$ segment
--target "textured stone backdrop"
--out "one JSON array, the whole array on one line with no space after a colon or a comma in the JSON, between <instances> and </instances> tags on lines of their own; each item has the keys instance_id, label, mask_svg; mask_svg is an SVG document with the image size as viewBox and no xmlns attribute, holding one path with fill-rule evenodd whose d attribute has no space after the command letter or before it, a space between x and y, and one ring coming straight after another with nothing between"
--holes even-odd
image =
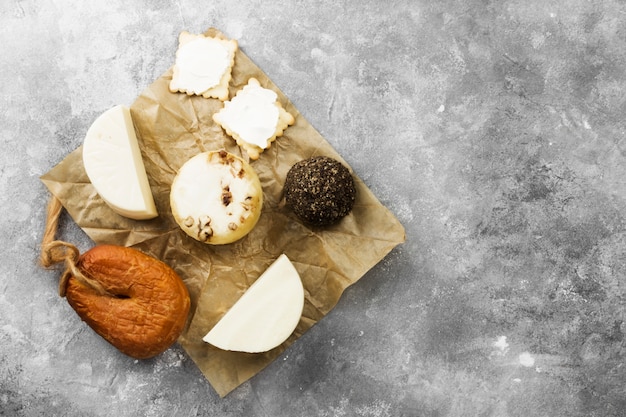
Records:
<instances>
[{"instance_id":1,"label":"textured stone backdrop","mask_svg":"<svg viewBox=\"0 0 626 417\"><path fill-rule=\"evenodd\" d=\"M543 0L345 1L128 1L6 0L0 6L1 73L0 192L3 261L0 265L0 415L13 416L210 416L624 416L626 407L626 286L626 98L626 5L623 1ZM239 41L240 47L271 77L302 113L323 134L406 227L407 240L345 294L338 307L262 373L221 400L178 346L150 361L135 361L119 354L83 324L56 291L58 272L41 270L37 259L48 194L38 178L81 144L87 128L100 113L116 104L127 104L172 64L179 31L201 32L212 25ZM92 244L68 217L62 218L61 236L86 250Z\"/></svg>"}]
</instances>

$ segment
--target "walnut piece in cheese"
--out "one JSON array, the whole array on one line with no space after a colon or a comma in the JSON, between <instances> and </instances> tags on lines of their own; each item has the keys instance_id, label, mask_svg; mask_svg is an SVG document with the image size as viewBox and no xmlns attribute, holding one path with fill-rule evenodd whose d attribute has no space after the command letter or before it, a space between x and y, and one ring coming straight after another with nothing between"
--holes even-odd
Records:
<instances>
[{"instance_id":1,"label":"walnut piece in cheese","mask_svg":"<svg viewBox=\"0 0 626 417\"><path fill-rule=\"evenodd\" d=\"M252 230L260 218L263 201L263 194L259 178L251 166L240 158L223 150L199 153L185 162L178 172L172 184L170 194L170 205L175 221L186 234L201 242L215 245L231 243L242 238Z\"/></svg>"},{"instance_id":2,"label":"walnut piece in cheese","mask_svg":"<svg viewBox=\"0 0 626 417\"><path fill-rule=\"evenodd\" d=\"M300 320L304 305L304 289L299 274L294 266L285 254L281 254L247 290L208 333L204 336L203 340L221 349L226 350L254 353L266 352L280 345L294 332Z\"/></svg>"},{"instance_id":3,"label":"walnut piece in cheese","mask_svg":"<svg viewBox=\"0 0 626 417\"><path fill-rule=\"evenodd\" d=\"M246 84L231 100L224 103L224 107L213 115L213 120L223 128L237 143L240 147L244 149L252 160L256 160L265 149L269 148L274 140L283 135L284 130L295 122L293 115L286 111L277 99L277 95L274 91L262 87L257 79L251 77Z\"/></svg>"},{"instance_id":4,"label":"walnut piece in cheese","mask_svg":"<svg viewBox=\"0 0 626 417\"><path fill-rule=\"evenodd\" d=\"M170 92L181 92L190 95L200 95L206 98L216 98L222 101L227 100L229 95L228 85L231 79L231 74L238 45L237 41L223 38L206 36L201 34L197 35L184 31L179 34L179 44L176 54L176 59L173 68L172 78L169 84Z\"/></svg>"},{"instance_id":5,"label":"walnut piece in cheese","mask_svg":"<svg viewBox=\"0 0 626 417\"><path fill-rule=\"evenodd\" d=\"M119 105L106 111L95 120L87 132L83 144L82 157L85 170L92 184L102 199L117 213L128 218L140 220L153 218L158 215L137 140L132 119L129 108Z\"/></svg>"}]
</instances>

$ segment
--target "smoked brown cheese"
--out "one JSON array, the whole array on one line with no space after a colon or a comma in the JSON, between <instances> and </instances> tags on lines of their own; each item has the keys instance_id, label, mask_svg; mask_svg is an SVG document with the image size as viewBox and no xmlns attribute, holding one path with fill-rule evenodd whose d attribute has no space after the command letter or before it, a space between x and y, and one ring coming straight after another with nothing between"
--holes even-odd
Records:
<instances>
[{"instance_id":1,"label":"smoked brown cheese","mask_svg":"<svg viewBox=\"0 0 626 417\"><path fill-rule=\"evenodd\" d=\"M103 294L72 276L68 281L66 289L66 298L71 306L81 318L97 333L123 353L137 359L145 359L158 355L166 350L178 339L186 324L190 306L189 293L183 281L173 269L163 262L135 249L112 245L98 245L82 254L77 264L79 271L102 286L106 292Z\"/></svg>"}]
</instances>

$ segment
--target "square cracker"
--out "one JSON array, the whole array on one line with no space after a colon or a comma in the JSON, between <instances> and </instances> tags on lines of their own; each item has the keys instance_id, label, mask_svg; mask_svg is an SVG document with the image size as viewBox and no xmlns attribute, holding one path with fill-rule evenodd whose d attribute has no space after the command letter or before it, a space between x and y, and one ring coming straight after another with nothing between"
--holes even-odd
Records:
<instances>
[{"instance_id":1,"label":"square cracker","mask_svg":"<svg viewBox=\"0 0 626 417\"><path fill-rule=\"evenodd\" d=\"M257 160L262 152L270 147L272 142L276 141L276 138L282 136L284 131L288 126L292 125L295 121L294 117L282 107L281 103L277 100L272 103L278 110L278 118L275 130L271 136L267 138L266 147L263 148L248 142L241 137L238 132L234 130L232 126L229 126L221 116L220 112L224 111L224 108L216 113L214 113L212 117L214 121L224 129L226 133L236 141L237 145L246 151L250 159ZM260 86L258 79L250 78L247 85L253 85ZM240 89L232 100L235 100L237 95L244 89Z\"/></svg>"},{"instance_id":2,"label":"square cracker","mask_svg":"<svg viewBox=\"0 0 626 417\"><path fill-rule=\"evenodd\" d=\"M196 91L190 85L185 85L180 67L175 63L173 67L173 71L172 78L169 85L169 91L176 92L185 93L189 95L200 95L206 98L215 98L224 101L228 99L229 95L228 87L232 76L232 69L234 65L235 53L238 48L238 41L230 39L219 33L214 36L210 36L202 34L192 34L186 31L182 31L179 35L179 46L176 55L178 59L179 52L182 46L197 39L206 38L211 38L220 43L226 50L230 61L218 84L202 91Z\"/></svg>"}]
</instances>

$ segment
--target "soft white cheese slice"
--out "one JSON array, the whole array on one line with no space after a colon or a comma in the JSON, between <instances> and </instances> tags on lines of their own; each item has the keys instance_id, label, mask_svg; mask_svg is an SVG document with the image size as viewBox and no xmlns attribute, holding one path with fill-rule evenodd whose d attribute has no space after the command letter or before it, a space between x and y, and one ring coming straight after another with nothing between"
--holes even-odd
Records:
<instances>
[{"instance_id":1,"label":"soft white cheese slice","mask_svg":"<svg viewBox=\"0 0 626 417\"><path fill-rule=\"evenodd\" d=\"M180 46L177 53L176 64L180 70L178 79L176 84L186 86L186 90L196 94L200 94L210 88L214 87L219 84L224 73L229 69L230 65L231 57L224 43L228 46L227 42L217 39L202 36Z\"/></svg>"},{"instance_id":2,"label":"soft white cheese slice","mask_svg":"<svg viewBox=\"0 0 626 417\"><path fill-rule=\"evenodd\" d=\"M276 347L285 341L294 331L302 314L304 303L304 290L299 274L286 255L282 254L274 262L253 284L206 335L202 340L224 350L237 351L252 353L266 352Z\"/></svg>"},{"instance_id":3,"label":"soft white cheese slice","mask_svg":"<svg viewBox=\"0 0 626 417\"><path fill-rule=\"evenodd\" d=\"M277 95L274 91L261 87L256 79L251 79L248 84L241 89L231 101L226 102L218 117L222 125L238 135L241 140L264 149L268 148L268 141L272 136L276 135L276 129L280 114L279 109L276 105Z\"/></svg>"},{"instance_id":4,"label":"soft white cheese slice","mask_svg":"<svg viewBox=\"0 0 626 417\"><path fill-rule=\"evenodd\" d=\"M102 199L117 213L128 218L139 220L153 218L158 215L138 144L130 111L126 106L118 105L106 111L96 119L88 130L83 145L83 162L85 170L92 184Z\"/></svg>"}]
</instances>

